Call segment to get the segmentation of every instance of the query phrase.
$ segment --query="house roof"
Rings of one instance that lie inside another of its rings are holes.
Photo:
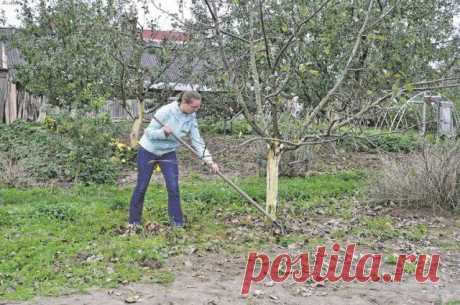
[[[197,81],[197,74],[201,74],[207,67],[206,63],[201,60],[188,58],[184,56],[178,56],[173,58],[171,62],[164,72],[160,76],[151,87],[158,89],[165,86],[165,84],[173,84],[177,83],[177,87],[184,86],[198,86],[197,83],[201,83],[205,80]],[[142,68],[153,69],[161,65],[158,56],[147,51],[145,51],[142,56],[141,61]],[[145,83],[149,83],[148,79]],[[179,91],[182,89],[176,89]]]
[[[166,40],[182,43],[190,39],[190,35],[186,33],[182,32],[172,31],[161,31],[143,30],[142,36],[145,41],[153,41],[160,42]]]
[[[0,28],[0,67],[4,66],[3,65],[3,54],[7,55],[6,56],[6,66],[9,72],[10,76],[14,79],[15,75],[15,66],[20,65],[18,64],[24,63],[24,59],[20,55],[19,49],[11,47],[11,40],[12,36],[15,32],[15,28]]]

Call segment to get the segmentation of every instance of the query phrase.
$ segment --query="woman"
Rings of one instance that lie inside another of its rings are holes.
[[[138,170],[137,183],[131,198],[129,214],[129,229],[133,229],[142,224],[141,219],[145,194],[155,165],[158,164],[165,180],[168,193],[168,211],[172,227],[184,227],[185,224],[181,208],[178,179],[179,175],[176,154],[176,149],[179,143],[174,136],[182,138],[189,133],[192,145],[200,155],[200,159],[206,162],[214,173],[219,170],[219,166],[214,162],[201,137],[199,131],[195,112],[200,108],[202,99],[200,94],[195,91],[184,91],[180,96],[178,101],[174,101],[159,108],[154,116],[165,126],[162,127],[154,118],[145,130],[143,135],[140,140],[140,144],[137,156],[137,166]]]

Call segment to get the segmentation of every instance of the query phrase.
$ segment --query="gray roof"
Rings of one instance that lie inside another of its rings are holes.
[[[0,40],[4,45],[6,49],[7,62],[7,66],[10,78],[14,79],[15,77],[15,66],[19,65],[25,62],[24,61],[24,60],[20,55],[19,49],[11,47],[11,44],[12,36],[15,32],[15,28],[0,28]]]
[[[162,75],[154,82],[157,84],[177,84],[178,91],[183,90],[179,88],[186,86],[190,86],[195,87],[199,85],[203,89],[205,85],[209,85],[210,81],[211,80],[199,78],[198,75],[206,75],[205,71],[207,67],[207,63],[201,60],[187,58],[184,56],[179,55],[178,57],[174,58]],[[161,66],[160,61],[156,55],[149,52],[150,51],[145,51],[141,59],[141,65],[145,68],[153,68]],[[158,88],[158,86],[151,86],[154,88]]]
[[[157,56],[147,51],[146,51],[142,54],[141,61],[141,65],[143,68],[154,69],[155,67],[159,67],[161,65],[160,61]],[[180,78],[179,68],[177,62],[174,62],[176,63],[170,65],[166,70],[162,76],[162,78],[165,78],[174,81]]]

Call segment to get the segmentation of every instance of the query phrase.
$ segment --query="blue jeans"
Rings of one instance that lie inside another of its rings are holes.
[[[129,223],[133,224],[135,223],[140,224],[141,220],[145,194],[148,187],[155,164],[158,163],[161,169],[166,185],[168,193],[168,212],[171,220],[178,224],[183,224],[183,216],[181,208],[178,178],[179,176],[177,159],[175,151],[167,153],[161,156],[157,156],[141,147],[140,145],[137,156],[137,166],[138,170],[137,183],[131,198],[129,214]]]

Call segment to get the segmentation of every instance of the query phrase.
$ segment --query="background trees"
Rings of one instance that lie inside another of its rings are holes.
[[[144,117],[145,100],[152,85],[159,81],[175,57],[175,46],[167,41],[155,44],[145,41],[144,30],[157,28],[154,23],[144,26],[138,22],[137,9],[135,3],[124,1],[86,1],[61,0],[54,2],[40,1],[37,8],[31,6],[28,1],[21,2],[21,15],[23,26],[16,36],[15,44],[26,62],[18,67],[17,80],[34,94],[47,96],[50,104],[66,110],[96,111],[110,99],[119,102],[126,108],[129,99],[137,102],[137,115],[130,114],[134,121],[131,134],[131,145],[135,146],[140,136],[140,130]],[[156,65],[145,64],[143,58],[152,54],[156,57]]]
[[[16,36],[16,45],[25,61],[23,65],[17,66],[17,80],[35,94],[47,96],[50,104],[69,110],[76,109],[84,109],[88,110],[101,105],[112,94],[111,81],[112,76],[115,72],[115,65],[110,56],[110,35],[106,35],[110,24],[110,17],[101,1],[92,2],[80,1],[58,1],[52,4],[41,0],[36,8],[31,6],[28,1],[22,1],[21,6],[21,19],[23,26]]]

